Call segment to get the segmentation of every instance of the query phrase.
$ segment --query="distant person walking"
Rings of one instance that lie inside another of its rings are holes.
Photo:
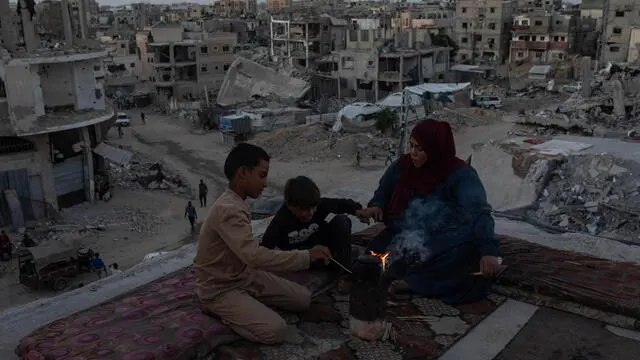
[[[357,151],[356,156],[356,167],[360,167],[361,158],[361,154],[360,151]]]
[[[117,124],[117,129],[119,137],[122,138],[123,136],[123,129],[121,124]]]
[[[141,112],[141,120],[143,125],[146,124],[146,117],[144,112]]]
[[[201,178],[199,185],[199,202],[200,200],[201,207],[205,207],[207,204],[207,198],[208,188],[204,182]]]
[[[102,259],[101,258],[99,253],[95,253],[94,258],[91,263],[91,269],[97,273],[99,279],[102,278],[102,277],[103,272],[106,277],[107,275],[107,269]]]
[[[191,226],[192,233],[195,229],[195,222],[197,218],[197,215],[196,210],[191,201],[189,201],[187,206],[185,210],[185,218],[188,218],[189,221]]]

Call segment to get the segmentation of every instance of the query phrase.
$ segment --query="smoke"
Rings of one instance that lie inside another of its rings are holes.
[[[448,239],[464,236],[462,233],[468,218],[447,203],[432,199],[416,199],[410,202],[401,223],[401,232],[394,236],[391,243],[390,263],[401,259],[409,265],[426,262],[441,251],[443,247],[447,247]]]

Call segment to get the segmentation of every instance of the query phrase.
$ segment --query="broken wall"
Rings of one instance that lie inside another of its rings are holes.
[[[38,71],[40,78],[45,107],[75,106],[76,103],[75,98],[74,73],[73,63],[53,63],[49,64],[36,65],[34,66],[39,67]]]
[[[94,62],[87,61],[73,63],[74,76],[73,76],[75,92],[75,110],[87,110],[91,109],[98,110],[104,110],[106,107],[104,92],[98,85],[96,81],[93,69],[94,67]]]
[[[14,128],[18,122],[25,121],[30,124],[36,120],[37,116],[44,115],[44,101],[42,88],[40,85],[40,78],[37,72],[37,66],[31,66],[28,64],[17,64],[6,67],[5,76],[5,84],[11,119]]]

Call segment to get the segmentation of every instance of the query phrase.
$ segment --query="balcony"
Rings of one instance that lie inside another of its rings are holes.
[[[549,45],[549,49],[552,50],[567,50],[568,46],[569,45],[565,42],[550,42]]]
[[[512,40],[511,43],[511,47],[515,49],[541,50],[547,50],[548,48],[548,43],[546,42],[532,41],[516,41]]]

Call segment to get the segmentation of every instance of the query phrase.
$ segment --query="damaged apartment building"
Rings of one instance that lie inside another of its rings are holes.
[[[404,87],[421,83],[443,81],[444,74],[448,71],[450,48],[433,46],[431,42],[431,37],[428,29],[409,29],[405,31],[395,31],[377,22],[355,20],[350,26],[346,39],[346,48],[323,56],[315,60],[316,70],[313,85],[317,92],[341,98],[355,96],[373,103],[391,93],[401,91]]]
[[[347,23],[345,20],[338,19],[328,16],[321,16],[316,18],[282,19],[271,18],[270,27],[270,48],[271,56],[285,59],[292,65],[304,68],[308,68],[312,67],[312,61],[318,57],[346,47],[345,38]]]
[[[510,46],[509,61],[511,63],[525,62],[538,63],[546,63],[565,59],[572,49],[574,40],[573,35],[573,31],[576,27],[577,22],[572,16],[560,14],[549,14],[543,10],[537,11],[515,16],[513,20],[512,31],[512,38]]]
[[[151,65],[153,69],[150,79],[153,83],[158,99],[187,99],[197,97],[204,91],[214,92],[218,90],[222,84],[227,71],[234,60],[233,50],[237,42],[238,34],[219,32],[212,33],[198,32],[185,32],[182,24],[169,24],[161,23],[152,27],[148,35],[140,34],[137,38],[141,61]],[[141,65],[142,70],[146,67]]]
[[[26,221],[49,215],[52,209],[57,209],[93,199],[94,175],[103,167],[103,158],[95,154],[104,144],[100,144],[104,128],[113,117],[113,112],[106,103],[102,84],[96,80],[94,68],[106,56],[106,52],[96,47],[94,51],[84,41],[82,47],[75,46],[68,7],[65,0],[62,7],[65,26],[65,38],[59,41],[65,45],[58,48],[42,48],[40,39],[36,34],[32,16],[27,7],[28,2],[19,1],[22,6],[20,28],[2,28],[3,46],[0,50],[0,227],[10,225],[18,228]],[[0,0],[0,19],[3,25],[7,23],[9,0]]]
[[[455,26],[456,42],[459,47],[457,54],[457,61],[464,63],[484,63],[499,64],[505,61],[509,52],[510,27],[511,27],[515,3],[511,1],[495,0],[459,0],[456,4],[456,22]]]
[[[639,59],[640,39],[640,7],[636,1],[626,0],[611,0],[605,8],[609,10],[603,15],[604,29],[604,42],[602,52],[603,61],[620,62],[635,62]]]

